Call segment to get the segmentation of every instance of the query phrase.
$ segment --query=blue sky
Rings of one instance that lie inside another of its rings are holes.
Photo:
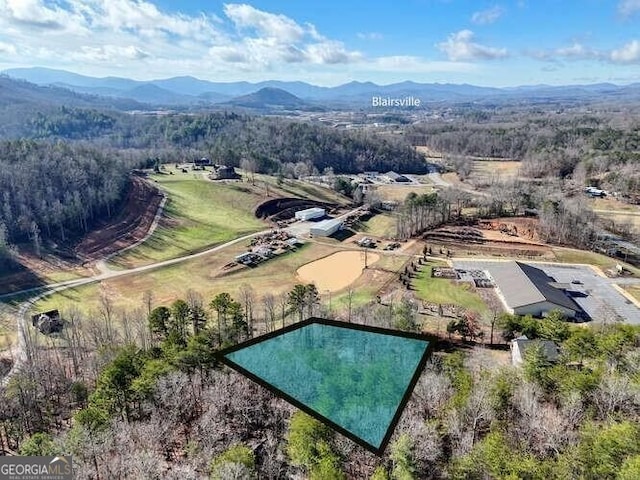
[[[186,75],[217,81],[301,80],[320,85],[335,85],[355,80],[385,84],[402,81],[454,83],[499,86],[609,82],[622,84],[640,81],[640,0],[523,0],[501,1],[425,0],[322,0],[253,1],[246,4],[207,0],[0,0],[0,69],[30,66],[58,68],[95,76],[111,75],[147,79]]]

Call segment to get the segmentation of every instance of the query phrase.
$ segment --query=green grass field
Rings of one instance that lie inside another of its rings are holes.
[[[308,198],[321,201],[345,204],[345,198],[330,190],[314,185],[288,179],[278,186],[276,178],[264,175],[256,175],[255,185],[250,182],[213,182],[206,179],[201,172],[192,172],[185,174],[168,166],[166,171],[174,174],[152,175],[151,179],[169,196],[163,218],[159,226],[149,239],[141,245],[112,259],[109,266],[114,269],[131,268],[181,256],[203,250],[246,234],[268,228],[266,223],[255,217],[254,213],[257,206],[270,198],[291,196]]]
[[[487,311],[487,307],[477,293],[467,284],[458,284],[454,281],[431,277],[432,266],[423,267],[423,268],[416,278],[413,279],[412,284],[416,290],[417,297],[429,302],[444,304],[453,304],[479,313],[483,313]]]
[[[149,239],[140,246],[112,259],[113,268],[129,268],[172,258],[202,250],[209,246],[225,242],[242,235],[266,228],[265,223],[254,217],[254,208],[262,200],[255,192],[241,183],[216,183],[205,180],[201,175],[195,178],[193,174],[178,174],[174,175],[156,175],[152,177],[161,189],[167,193],[169,198],[165,210],[165,215],[159,226]]]
[[[374,300],[377,288],[372,286],[367,287],[365,286],[354,289],[351,300],[352,308],[353,309],[367,304]],[[342,311],[348,310],[349,298],[348,292],[344,292],[333,295],[331,301],[333,310]]]
[[[390,238],[394,236],[396,232],[396,219],[390,214],[382,213],[384,214],[378,214],[372,217],[368,220],[360,223],[358,231],[373,236]]]
[[[62,291],[44,299],[36,305],[38,311],[54,308],[66,309],[73,306],[88,313],[99,309],[101,292],[106,293],[116,307],[129,309],[141,307],[144,292],[151,291],[157,305],[167,305],[176,299],[185,297],[187,290],[191,289],[200,293],[208,303],[216,294],[226,291],[235,296],[243,284],[251,285],[259,297],[266,292],[275,294],[290,290],[297,281],[295,273],[300,266],[336,251],[335,247],[308,243],[295,252],[291,252],[265,262],[254,268],[244,268],[238,271],[225,274],[221,268],[238,254],[246,249],[244,244],[233,245],[221,252],[159,269],[106,280],[98,283]]]

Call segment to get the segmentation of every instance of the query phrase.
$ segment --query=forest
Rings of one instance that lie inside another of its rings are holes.
[[[208,302],[193,292],[169,305],[158,305],[149,291],[134,311],[116,310],[105,296],[99,310],[88,316],[73,311],[64,313],[70,324],[62,333],[69,348],[52,351],[53,337],[31,337],[28,365],[10,381],[0,400],[0,447],[24,454],[48,454],[62,450],[73,454],[80,478],[139,478],[143,472],[151,478],[286,478],[297,475],[316,480],[358,478],[379,480],[497,478],[563,479],[570,478],[631,480],[640,475],[640,330],[636,327],[609,322],[590,329],[568,324],[557,314],[543,320],[504,314],[497,321],[505,341],[525,333],[531,339],[552,340],[563,348],[559,361],[550,363],[539,348],[528,349],[522,368],[497,365],[472,350],[437,347],[414,392],[384,457],[377,457],[276,398],[266,390],[218,364],[214,356],[216,349],[247,339],[252,322],[297,322],[299,308],[310,314],[331,315],[314,290],[300,284],[282,298],[260,297],[247,285],[237,300],[223,292]],[[414,311],[401,303],[392,309],[374,304],[356,308],[351,314],[354,322],[414,330],[417,324]],[[113,328],[117,322],[124,322],[125,330]]]
[[[422,172],[426,170],[422,157],[402,139],[383,138],[367,132],[346,132],[307,122],[273,117],[263,117],[227,112],[192,114],[142,115],[103,110],[61,107],[53,111],[27,116],[20,137],[33,139],[82,140],[89,141],[95,146],[114,149],[153,149],[165,161],[192,160],[195,155],[209,156],[218,163],[236,166],[244,159],[255,162],[259,172],[276,174],[287,164],[303,163],[320,171],[330,167],[337,173],[353,173],[368,170],[386,171],[390,170]]]
[[[88,231],[96,220],[109,217],[116,211],[127,187],[129,171],[141,165],[138,158],[125,155],[121,152],[101,149],[91,146],[58,142],[38,142],[26,140],[0,142],[0,232],[0,250],[7,248],[7,244],[30,241],[37,251],[45,240],[64,242]]]
[[[337,173],[377,170],[424,171],[426,167],[422,156],[402,141],[385,139],[366,133],[346,133],[307,123],[226,113],[195,115],[175,115],[154,117],[66,107],[60,107],[54,113],[39,113],[29,120],[24,138],[0,141],[0,261],[9,257],[11,244],[29,242],[39,251],[44,242],[64,243],[77,238],[88,231],[99,220],[108,219],[115,213],[127,190],[128,176],[133,169],[152,166],[164,162],[191,161],[202,156],[208,156],[218,163],[249,168],[254,172],[261,172],[290,177],[331,169]]]

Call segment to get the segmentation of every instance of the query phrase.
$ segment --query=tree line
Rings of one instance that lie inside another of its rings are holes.
[[[84,140],[99,147],[115,149],[153,149],[159,151],[160,157],[169,156],[167,161],[192,160],[195,155],[209,156],[217,163],[238,166],[242,160],[254,161],[258,172],[274,174],[282,171],[286,165],[306,164],[312,170],[322,171],[330,167],[337,173],[353,173],[369,170],[423,173],[426,167],[422,157],[404,139],[390,139],[366,132],[349,132],[326,127],[316,123],[272,117],[264,117],[225,112],[195,114],[143,115],[130,115],[114,111],[64,107],[54,110],[30,115],[24,125],[21,137],[35,139]]]

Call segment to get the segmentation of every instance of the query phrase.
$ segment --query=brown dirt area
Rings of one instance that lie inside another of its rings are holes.
[[[138,177],[132,177],[132,183],[120,214],[96,228],[81,240],[75,248],[76,254],[85,261],[90,261],[98,259],[120,250],[144,238],[152,224],[159,205],[163,197],[157,188]]]
[[[435,253],[440,246],[453,250],[451,256],[471,256],[476,255],[509,256],[535,258],[554,258],[551,247],[541,242],[536,232],[537,220],[532,218],[523,217],[519,218],[501,218],[481,221],[477,224],[470,226],[446,226],[427,232],[424,237],[425,242],[432,245]]]
[[[297,271],[298,278],[307,283],[315,283],[320,292],[328,290],[332,292],[338,291],[348,286],[359,278],[364,269],[364,256],[362,251],[341,251],[302,266]],[[367,263],[372,264],[380,258],[378,254],[367,252]]]
[[[18,272],[0,276],[0,294],[14,292],[35,287],[47,283],[55,283],[88,276],[93,273],[86,263],[100,258],[134,243],[145,236],[150,227],[162,197],[156,187],[149,184],[139,177],[133,177],[131,187],[118,215],[109,221],[97,226],[95,230],[85,236],[72,251],[61,250],[39,258],[27,247],[21,247],[18,261],[22,267]]]

